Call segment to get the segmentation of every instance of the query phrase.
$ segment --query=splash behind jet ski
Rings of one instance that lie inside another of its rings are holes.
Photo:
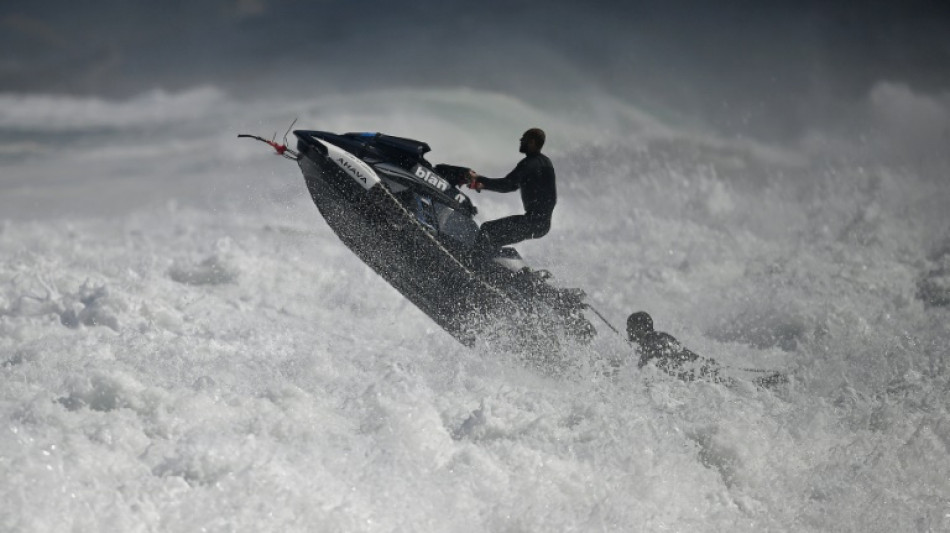
[[[469,169],[450,165],[433,165],[424,158],[431,148],[424,142],[377,133],[335,133],[296,129],[297,149],[255,136],[242,135],[267,142],[285,157],[297,161],[313,201],[333,231],[350,250],[453,337],[468,346],[482,340],[513,350],[554,350],[565,340],[587,342],[597,332],[586,316],[583,290],[555,287],[548,272],[531,269],[514,248],[505,247],[492,254],[474,253],[479,226],[474,218],[478,211],[467,195],[457,187]]]

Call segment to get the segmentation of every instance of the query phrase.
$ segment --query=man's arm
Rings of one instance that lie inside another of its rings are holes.
[[[484,189],[502,193],[511,192],[519,189],[521,185],[523,177],[523,163],[519,163],[516,168],[503,178],[497,179],[491,179],[477,174],[473,179],[474,189]]]

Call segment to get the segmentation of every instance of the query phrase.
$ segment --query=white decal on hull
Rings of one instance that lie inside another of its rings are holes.
[[[332,144],[318,139],[313,139],[324,145],[328,151],[328,157],[342,169],[347,174],[351,177],[367,190],[381,182],[381,180],[373,169],[367,164],[346,151]]]

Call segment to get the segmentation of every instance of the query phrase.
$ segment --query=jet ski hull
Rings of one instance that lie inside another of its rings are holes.
[[[341,241],[368,266],[445,330],[465,345],[473,345],[475,332],[465,324],[467,318],[474,318],[476,310],[480,307],[473,296],[479,292],[476,284],[462,267],[446,259],[443,252],[434,249],[434,243],[427,243],[419,228],[406,223],[404,215],[390,212],[382,195],[361,195],[347,184],[345,176],[340,176],[338,170],[305,157],[300,163],[310,195],[321,214]]]
[[[477,226],[473,220],[439,204],[450,196],[424,190],[419,195],[407,189],[393,194],[401,185],[383,178],[366,163],[311,134],[298,134],[300,154],[298,163],[314,203],[333,231],[360,259],[458,341],[469,346],[486,339],[513,351],[556,352],[563,333],[588,337],[593,334],[593,326],[582,317],[579,305],[569,314],[553,312],[560,294],[526,269],[513,271],[494,263],[474,264],[467,259],[466,249],[472,246]],[[427,218],[406,204],[427,201],[442,208],[440,213]],[[451,238],[440,232],[450,226],[454,229]],[[464,227],[466,222],[474,227],[470,232]]]

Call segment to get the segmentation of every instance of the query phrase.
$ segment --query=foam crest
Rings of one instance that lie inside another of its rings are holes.
[[[144,128],[179,122],[189,122],[205,116],[209,111],[227,105],[227,97],[221,90],[211,87],[201,87],[173,94],[163,90],[153,90],[126,100],[109,100],[97,97],[61,96],[25,94],[0,94],[0,129],[36,132],[80,132],[84,130],[111,129],[120,129],[132,127]]]

